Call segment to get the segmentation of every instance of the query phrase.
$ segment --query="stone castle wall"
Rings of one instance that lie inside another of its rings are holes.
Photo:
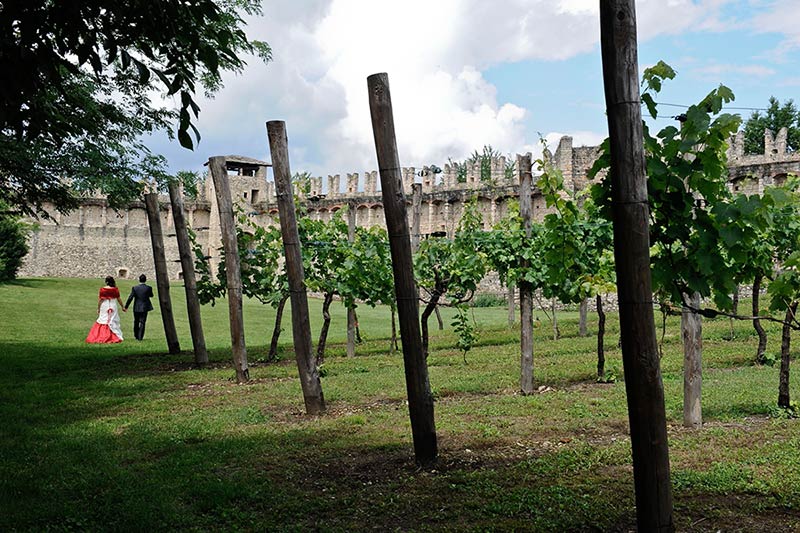
[[[36,220],[39,229],[31,235],[31,249],[20,272],[22,277],[104,277],[109,274],[122,278],[135,278],[142,272],[152,278],[154,271],[147,219],[143,203],[136,203],[118,211],[109,208],[104,198],[90,198],[83,201],[79,209],[65,216],[54,213],[53,220]],[[506,179],[507,158],[501,157],[492,161],[490,180],[482,182],[478,165],[467,168],[465,183],[458,182],[456,167],[446,164],[438,174],[433,167],[402,168],[404,191],[407,197],[410,228],[412,187],[413,183],[422,183],[420,233],[422,237],[437,232],[454,233],[465,203],[476,197],[487,230],[507,213],[509,201],[518,197],[518,182],[516,176]],[[362,174],[330,175],[323,185],[323,177],[311,177],[309,192],[302,196],[310,217],[326,221],[346,205],[356,210],[356,224],[364,227],[385,225],[377,171]],[[749,193],[763,192],[765,186],[781,184],[789,174],[800,174],[800,154],[786,151],[786,133],[784,129],[774,138],[770,132],[765,133],[765,154],[744,155],[742,133],[732,139],[729,151],[729,178],[732,190]],[[267,163],[237,156],[229,156],[229,177],[232,196],[252,217],[256,223],[266,226],[278,224],[278,213],[273,182],[267,180]],[[187,202],[186,218],[213,264],[219,260],[220,235],[219,216],[212,180],[208,178],[196,201]],[[563,173],[565,186],[572,191],[582,190],[591,183],[586,174],[598,155],[598,147],[574,147],[570,137],[562,137],[554,154],[546,154]],[[167,263],[171,279],[180,279],[180,269],[169,199],[161,196],[161,217]],[[547,211],[543,196],[534,188],[533,195],[534,216],[540,220]]]

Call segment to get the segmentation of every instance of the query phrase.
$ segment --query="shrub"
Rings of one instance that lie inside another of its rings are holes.
[[[496,294],[485,293],[476,295],[472,301],[472,307],[501,307],[506,305],[506,301],[505,297]]]
[[[0,204],[0,283],[8,282],[16,278],[17,273],[22,264],[22,260],[27,254],[29,250],[27,242],[28,226],[19,220],[17,216],[9,212],[6,206]]]

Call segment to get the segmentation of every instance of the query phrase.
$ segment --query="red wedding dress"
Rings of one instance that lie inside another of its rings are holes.
[[[120,297],[119,289],[115,287],[104,287],[100,289],[99,297],[101,301],[99,316],[89,332],[85,342],[90,343],[117,343],[122,342],[123,338],[120,322],[119,313],[116,300]]]

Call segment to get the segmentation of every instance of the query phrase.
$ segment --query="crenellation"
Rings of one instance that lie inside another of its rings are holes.
[[[340,197],[341,193],[340,186],[340,174],[334,175],[328,175],[328,198],[336,198]]]
[[[773,154],[777,156],[781,156],[787,153],[787,147],[788,129],[784,127],[780,129],[775,139],[774,143]]]
[[[153,271],[149,232],[143,202],[135,202],[122,209],[109,208],[105,198],[85,198],[78,210],[62,215],[51,209],[54,218],[38,221],[39,229],[30,236],[31,249],[20,272],[22,276],[73,276],[101,278],[109,274],[136,276]],[[491,182],[481,181],[479,164],[468,165],[466,183],[457,182],[458,169],[450,163],[445,164],[439,178],[430,166],[423,167],[418,176],[414,167],[400,169],[407,203],[411,202],[412,186],[419,179],[422,190],[420,224],[422,237],[438,231],[453,236],[466,202],[475,197],[486,228],[490,228],[507,214],[509,202],[518,196],[518,178],[505,179],[506,158],[500,157],[491,162]],[[786,133],[782,129],[776,137],[765,133],[766,147],[764,154],[744,154],[744,137],[741,133],[730,139],[728,175],[731,190],[751,194],[761,192],[768,186],[782,183],[789,174],[800,174],[800,154],[786,150]],[[311,194],[305,201],[311,217],[329,221],[337,210],[351,204],[356,211],[357,226],[385,225],[382,204],[377,185],[378,171],[364,172],[364,190],[359,192],[359,173],[346,174],[346,189],[342,192],[340,174],[327,176],[327,194],[323,194],[323,177],[310,179]],[[231,155],[228,161],[232,198],[252,216],[253,223],[265,226],[276,226],[278,222],[274,183],[266,180],[268,163]],[[220,242],[219,216],[212,180],[208,179],[195,200],[187,202],[187,218],[205,254],[211,256],[212,272],[218,263]],[[547,151],[543,154],[563,173],[565,184],[574,191],[581,190],[591,183],[587,174],[600,152],[597,146],[573,146],[572,138],[564,137],[559,142],[554,154]],[[178,279],[177,246],[174,238],[166,238],[167,258],[171,279]],[[533,190],[533,216],[540,220],[549,211],[540,191]],[[161,202],[162,227],[173,228],[169,202],[164,197]]]
[[[347,173],[347,189],[346,191],[348,196],[355,196],[358,194],[359,176],[358,172],[353,174]]]

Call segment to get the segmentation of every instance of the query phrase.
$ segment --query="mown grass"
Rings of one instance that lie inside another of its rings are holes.
[[[345,316],[340,305],[335,306],[323,387],[330,412],[322,417],[305,417],[287,328],[277,364],[264,362],[274,314],[271,309],[246,300],[245,321],[252,381],[244,386],[233,382],[225,302],[202,310],[212,363],[205,370],[193,369],[182,286],[172,286],[173,303],[184,353],[167,356],[158,312],[150,314],[145,342],[131,341],[132,316],[122,315],[127,340],[120,345],[90,346],[82,342],[95,316],[98,281],[31,279],[0,287],[0,530],[40,531],[129,530],[482,530],[630,530],[635,523],[624,383],[594,383],[595,337],[577,337],[577,312],[558,315],[563,338],[553,342],[546,318],[535,339],[535,378],[546,390],[528,397],[518,396],[518,331],[507,329],[505,308],[479,308],[473,313],[482,335],[478,346],[463,359],[449,330],[433,330],[430,377],[434,392],[441,459],[435,469],[417,469],[413,463],[401,355],[388,353],[389,315],[386,309],[360,308],[359,321],[364,340],[355,359],[344,358]],[[770,417],[777,399],[778,369],[752,365],[755,343],[749,323],[734,323],[735,340],[728,340],[728,321],[705,321],[703,430],[682,429],[682,358],[678,320],[668,320],[662,362],[669,428],[677,526],[682,530],[778,531],[800,528],[800,433],[797,421]],[[617,317],[608,316],[607,365],[621,375]],[[779,348],[778,328],[768,325],[771,351]],[[312,300],[312,328],[318,332],[320,302]],[[792,392],[799,395],[797,373],[792,375]]]

